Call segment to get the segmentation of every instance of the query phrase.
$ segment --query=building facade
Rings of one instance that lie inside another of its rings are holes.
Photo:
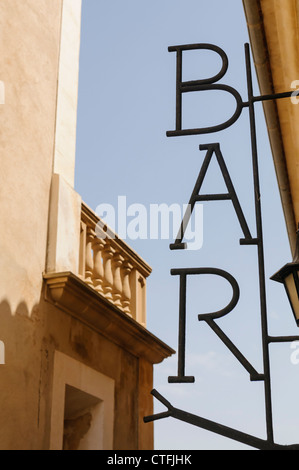
[[[80,37],[81,0],[5,0],[0,4],[1,70],[1,114],[0,227],[0,339],[1,343],[0,388],[0,448],[4,450],[109,449],[151,449],[153,445],[153,426],[143,423],[143,416],[153,413],[153,400],[150,394],[153,384],[153,366],[175,352],[146,329],[146,279],[152,271],[146,262],[125,243],[107,229],[74,189],[76,125]]]

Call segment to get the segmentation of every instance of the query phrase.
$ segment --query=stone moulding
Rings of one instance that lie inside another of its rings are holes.
[[[70,272],[65,272],[61,273],[50,273],[44,274],[45,288],[45,299],[59,308],[116,344],[137,357],[142,357],[152,364],[156,364],[160,363],[165,359],[175,353],[175,351],[151,333],[136,321],[127,315],[117,307],[104,298],[77,276]]]

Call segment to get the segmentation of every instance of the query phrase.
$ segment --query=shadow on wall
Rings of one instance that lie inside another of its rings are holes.
[[[34,339],[34,335],[33,324],[40,323],[39,305],[35,305],[29,313],[27,305],[23,300],[18,305],[15,311],[12,311],[10,304],[7,300],[3,300],[0,304],[0,339],[2,346],[2,350],[0,346],[0,353],[5,350],[5,357],[8,358],[10,363],[15,363],[22,349],[22,343],[25,339],[27,345],[30,338]],[[5,365],[7,360],[1,362],[1,355],[0,357],[0,364]],[[21,360],[25,360],[23,356]]]
[[[45,406],[41,407],[42,397],[46,388],[50,389],[50,385],[46,379],[48,375],[49,364],[47,347],[43,339],[44,333],[44,321],[42,317],[42,300],[29,311],[27,305],[24,301],[19,303],[15,311],[11,310],[10,303],[6,300],[2,300],[0,304],[0,355],[0,397],[0,449],[7,450],[22,450],[26,449],[33,450],[47,447],[47,436],[41,430],[48,418]]]
[[[152,413],[152,403],[150,393],[152,386],[152,371],[145,361],[141,369],[140,362],[135,356],[86,325],[51,302],[46,301],[43,289],[39,300],[32,309],[22,300],[13,311],[11,305],[7,298],[0,301],[0,339],[5,345],[5,364],[0,366],[0,450],[48,450],[50,446],[55,351],[57,351],[80,364],[115,381],[113,447],[121,450],[133,450],[138,447],[139,417],[138,400],[142,393],[144,400],[142,412],[147,415]],[[96,417],[101,414],[101,405],[96,394],[91,392],[83,396],[79,388],[74,391],[66,390],[65,394],[64,435],[64,449],[74,449],[81,445],[83,440],[89,438],[89,434],[97,424]],[[140,370],[145,378],[139,390],[139,376]],[[149,434],[149,446],[151,446],[151,432]],[[97,402],[91,401],[96,396]]]
[[[48,330],[50,320],[55,323],[55,315],[50,304],[46,303],[42,296],[40,302],[29,311],[27,304],[23,301],[19,303],[15,311],[12,311],[10,304],[6,299],[0,303],[0,434],[0,450],[45,450],[49,448],[51,414],[52,381],[53,377],[52,370],[55,350],[59,348],[58,340]],[[74,408],[73,399],[69,400],[77,413],[72,413],[73,409],[68,409],[64,424],[64,450],[75,450],[79,448],[80,442],[90,428],[92,419],[89,409],[94,403],[87,403],[84,413]],[[59,332],[65,331],[61,323]],[[77,353],[76,344],[72,346]],[[78,400],[74,401],[78,406]]]

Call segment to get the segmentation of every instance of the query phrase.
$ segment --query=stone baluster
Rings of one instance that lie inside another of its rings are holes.
[[[109,242],[106,242],[106,245],[103,251],[104,269],[104,277],[103,288],[104,294],[107,299],[111,301],[113,301],[113,296],[112,296],[114,280],[112,268],[112,259],[115,253],[115,251],[112,247]]]
[[[131,311],[131,294],[130,279],[130,275],[133,268],[133,265],[129,262],[128,261],[124,263],[123,272],[123,308],[124,312],[130,316],[132,316]]]
[[[94,238],[94,233],[90,227],[87,227],[86,234],[86,245],[85,266],[85,281],[88,285],[93,286],[93,280],[92,282],[93,274],[94,263],[92,247]]]
[[[146,282],[145,278],[141,275],[138,276],[139,291],[140,301],[138,305],[138,309],[137,313],[136,320],[145,327],[146,327]]]
[[[119,253],[116,253],[112,260],[113,264],[114,272],[114,289],[113,298],[114,304],[118,307],[122,308],[122,300],[123,284],[121,276],[121,265],[122,267],[124,261],[124,257]]]
[[[93,241],[94,264],[94,269],[93,284],[96,291],[101,294],[104,294],[104,286],[103,288],[104,280],[104,269],[102,255],[103,250],[106,244],[105,240],[95,237]]]
[[[85,281],[85,271],[86,265],[85,267],[86,247],[86,224],[81,221],[80,228],[80,237],[79,258],[79,276],[81,279]]]

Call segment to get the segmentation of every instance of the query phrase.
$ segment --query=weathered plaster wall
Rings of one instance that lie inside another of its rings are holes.
[[[51,418],[52,396],[54,353],[58,350],[115,380],[114,445],[114,449],[120,450],[141,449],[151,449],[153,445],[152,424],[143,424],[143,416],[153,414],[151,391],[153,384],[153,373],[151,364],[137,358],[98,334],[48,302],[41,301],[36,315],[29,315],[24,305],[14,317],[8,305],[1,304],[2,324],[6,332],[14,329],[18,342],[7,341],[6,359],[7,365],[0,368],[1,379],[0,402],[1,406],[0,421],[0,449],[16,450],[21,449],[49,449],[50,429]]]
[[[53,172],[62,175],[73,188],[74,184],[75,164],[76,138],[77,110],[78,88],[78,74],[80,43],[81,13],[81,4],[82,0],[63,0],[62,20],[61,43],[60,49],[58,82],[57,105],[57,111],[55,137],[55,148]]]
[[[38,421],[37,408],[41,363],[41,310],[39,305],[42,285],[42,275],[45,265],[48,223],[49,192],[52,174],[56,112],[57,82],[59,58],[62,0],[22,0],[2,0],[0,4],[0,35],[1,79],[5,86],[5,104],[0,106],[0,151],[1,155],[0,190],[0,337],[5,342],[6,364],[0,368],[0,444],[1,448],[34,448],[37,444],[37,436],[32,430],[32,420]]]
[[[114,447],[119,450],[152,447],[152,425],[143,425],[138,409],[151,413],[152,366],[127,352],[44,300],[43,290],[43,273],[46,267],[48,234],[48,221],[51,181],[54,172],[64,179],[71,192],[74,165],[76,110],[76,74],[78,59],[80,0],[69,0],[58,0],[1,0],[0,5],[0,51],[1,57],[0,78],[5,84],[5,104],[0,104],[0,150],[1,154],[0,189],[0,339],[5,345],[5,365],[0,366],[0,450],[49,449],[52,400],[53,363],[55,348],[115,380],[115,400]],[[57,242],[54,246],[56,253],[64,248]],[[67,52],[73,43],[74,48],[68,56]]]
[[[47,239],[49,194],[53,162],[58,67],[59,57],[62,0],[22,0],[5,0],[0,3],[0,35],[1,79],[5,85],[5,104],[0,106],[0,145],[1,159],[0,182],[0,301],[6,300],[14,313],[18,304],[24,300],[29,311],[38,303],[45,261]]]

